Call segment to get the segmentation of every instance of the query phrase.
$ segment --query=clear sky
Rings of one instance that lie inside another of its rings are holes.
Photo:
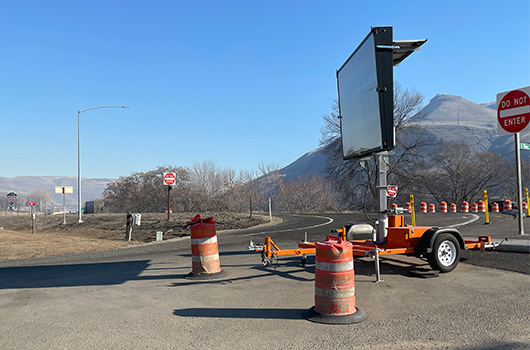
[[[530,0],[492,1],[372,1],[252,0],[154,1],[96,0],[86,1],[0,0],[0,30],[2,34],[0,66],[0,116],[3,145],[0,155],[0,176],[9,177],[26,175],[77,176],[77,111],[104,105],[128,105],[130,109],[99,109],[81,113],[81,156],[83,177],[115,178],[153,169],[160,165],[192,166],[193,162],[215,161],[219,166],[237,169],[256,169],[259,163],[286,165],[318,146],[323,115],[329,113],[336,95],[336,71],[366,35],[372,26],[394,26],[394,40],[429,39],[423,48],[394,69],[394,78],[405,88],[415,89],[425,95],[426,103],[438,93],[457,95],[477,103],[494,102],[497,93],[530,85]]]

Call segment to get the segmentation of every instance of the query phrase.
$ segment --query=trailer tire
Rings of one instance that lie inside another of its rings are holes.
[[[432,252],[428,254],[427,259],[430,266],[433,270],[438,270],[442,273],[452,272],[458,265],[460,258],[460,246],[456,237],[449,233],[441,233],[435,240],[432,248]]]

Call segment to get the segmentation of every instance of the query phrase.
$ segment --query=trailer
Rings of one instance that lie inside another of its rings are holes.
[[[497,247],[500,243],[492,242],[490,236],[478,236],[478,240],[465,240],[461,234],[456,228],[448,227],[443,228],[423,226],[416,226],[404,225],[404,215],[389,215],[389,224],[385,242],[376,242],[375,231],[373,229],[372,239],[364,240],[358,240],[352,239],[357,225],[350,225],[334,230],[335,234],[345,240],[350,241],[353,245],[353,255],[359,257],[369,257],[378,259],[378,255],[390,255],[401,254],[413,256],[427,260],[432,269],[445,273],[453,271],[459,263],[461,250],[476,249],[484,250]],[[298,244],[298,249],[282,249],[267,235],[263,244],[255,244],[251,241],[248,249],[261,252],[262,262],[265,266],[271,265],[274,259],[280,256],[302,256],[302,264],[305,266],[307,255],[316,253],[316,242],[303,242]]]

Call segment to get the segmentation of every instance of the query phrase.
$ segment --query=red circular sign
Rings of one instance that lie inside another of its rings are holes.
[[[387,189],[387,196],[393,198],[397,196],[397,187],[395,186],[388,186]]]
[[[36,202],[34,201],[29,201],[28,204],[28,206],[35,206],[36,204]]]
[[[524,91],[518,90],[514,90],[509,92],[498,102],[497,111],[498,122],[502,129],[510,133],[516,133],[521,131],[529,125],[530,119],[530,98]]]
[[[176,181],[176,177],[174,173],[164,173],[163,177],[164,179],[164,184],[169,185],[174,185]]]

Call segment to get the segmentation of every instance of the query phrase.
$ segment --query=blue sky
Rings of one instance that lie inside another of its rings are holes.
[[[3,34],[0,76],[0,115],[3,149],[0,153],[0,176],[9,177],[28,175],[77,176],[77,111],[103,105],[128,105],[130,109],[98,109],[81,114],[82,177],[115,178],[153,169],[160,165],[192,166],[193,162],[215,161],[219,166],[237,169],[256,169],[259,163],[286,165],[318,146],[323,115],[329,113],[337,95],[335,73],[373,26],[394,26],[394,40],[429,39],[423,48],[394,69],[394,78],[405,88],[415,89],[425,95],[426,103],[438,93],[457,95],[477,103],[494,101],[497,93],[530,85],[530,4],[528,0],[494,1],[379,1],[376,8],[371,1],[120,1],[58,1],[0,0],[0,29]]]

